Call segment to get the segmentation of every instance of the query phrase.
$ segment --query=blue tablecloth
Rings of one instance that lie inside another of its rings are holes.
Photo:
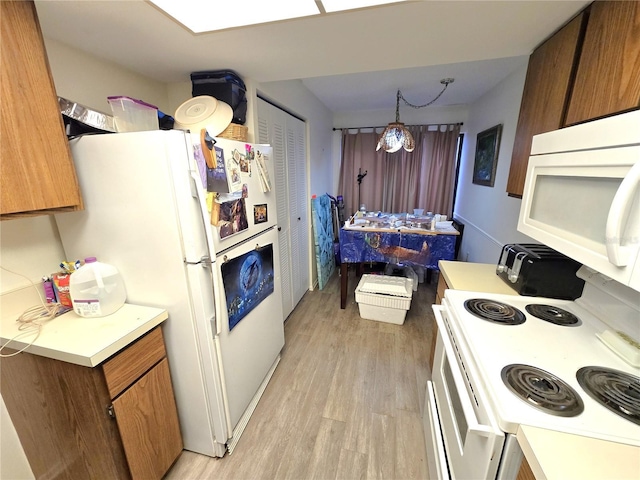
[[[455,245],[457,236],[453,234],[424,234],[393,232],[376,232],[352,230],[340,228],[340,250],[341,262],[346,263],[373,262],[380,262],[398,264],[419,265],[428,269],[438,269],[438,260],[454,260]]]

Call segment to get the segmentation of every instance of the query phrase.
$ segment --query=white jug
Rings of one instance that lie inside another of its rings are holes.
[[[115,312],[126,302],[126,292],[123,280],[117,268],[111,265],[99,262],[93,257],[87,257],[83,265],[70,276],[70,295],[75,313],[83,317],[101,317],[109,315]]]

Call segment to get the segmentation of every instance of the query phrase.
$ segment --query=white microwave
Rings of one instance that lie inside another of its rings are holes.
[[[528,165],[518,225],[519,231],[623,284],[640,292],[640,110],[614,116],[538,135],[533,138],[532,150]]]

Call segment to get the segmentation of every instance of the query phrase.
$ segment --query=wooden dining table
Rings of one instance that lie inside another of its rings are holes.
[[[438,260],[454,260],[456,239],[459,233],[455,228],[450,227],[433,230],[401,227],[397,228],[383,228],[369,227],[365,225],[345,225],[340,230],[339,238],[340,250],[341,295],[340,302],[341,310],[346,307],[348,284],[348,268],[350,264],[360,264],[373,262],[407,266],[417,266],[429,270],[438,270]]]

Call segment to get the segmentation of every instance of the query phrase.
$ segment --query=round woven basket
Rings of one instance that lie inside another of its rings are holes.
[[[233,123],[231,123],[228,127],[217,136],[223,138],[240,141],[247,141],[248,129],[246,126]]]

